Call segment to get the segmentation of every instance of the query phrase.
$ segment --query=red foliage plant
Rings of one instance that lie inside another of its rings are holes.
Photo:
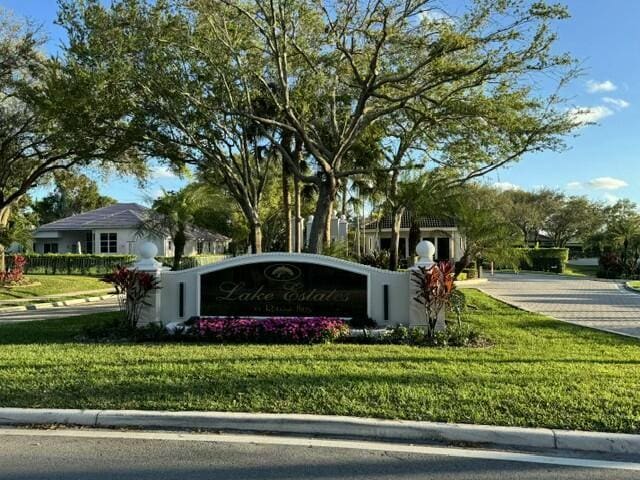
[[[12,265],[8,271],[4,272],[0,272],[0,285],[12,285],[21,283],[24,279],[24,272],[27,261],[25,257],[21,255],[14,255]]]
[[[454,266],[453,262],[444,262],[444,261],[429,267],[419,267],[412,272],[412,280],[417,289],[417,293],[414,299],[424,307],[427,324],[427,337],[433,338],[439,313],[448,305],[454,288]]]
[[[117,292],[121,312],[123,312],[125,325],[130,328],[136,328],[142,312],[143,307],[149,305],[146,299],[148,293],[159,288],[159,281],[154,275],[125,267],[118,266],[112,273],[104,277],[103,281],[113,284]]]

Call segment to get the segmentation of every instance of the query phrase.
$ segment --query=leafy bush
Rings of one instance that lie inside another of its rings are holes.
[[[368,252],[361,256],[359,261],[361,264],[370,266],[382,269],[387,269],[389,266],[389,252],[385,250],[373,250],[375,251]]]
[[[597,274],[598,277],[603,278],[620,278],[625,271],[625,267],[620,256],[613,252],[609,252],[600,256],[599,261],[599,268]]]
[[[367,336],[367,330],[375,328],[377,325],[376,321],[370,317],[365,315],[361,316],[357,316],[352,318],[348,323],[351,329],[358,329],[362,330],[364,335]]]
[[[297,343],[306,344],[330,342],[349,334],[349,329],[346,323],[341,319],[332,317],[276,317],[263,319],[249,318],[214,317],[200,317],[195,324],[195,333],[203,338],[219,342],[283,343]]]
[[[26,258],[22,255],[16,255],[11,259],[13,260],[8,270],[4,272],[0,272],[0,286],[15,285],[20,284],[24,279],[24,272],[27,262]]]
[[[468,280],[477,278],[477,270],[474,266],[473,268],[468,268],[464,269],[460,275],[458,277],[459,280],[462,280],[463,278],[461,278],[464,274],[464,278]]]
[[[460,347],[481,346],[485,346],[489,345],[488,340],[481,335],[478,331],[468,324],[459,324],[455,325],[448,325],[444,330],[436,332],[433,337],[429,337],[422,328],[412,328],[401,325],[388,329],[386,333],[378,339],[380,343],[418,346]]]
[[[569,256],[569,249],[565,248],[526,248],[524,249],[519,249],[523,254],[523,258],[519,265],[522,270],[530,270],[539,271],[560,273],[564,272]]]

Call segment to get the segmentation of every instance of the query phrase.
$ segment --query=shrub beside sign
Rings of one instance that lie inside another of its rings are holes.
[[[333,267],[303,262],[261,262],[231,267],[200,275],[200,316],[318,316],[362,317],[367,315],[367,276]]]

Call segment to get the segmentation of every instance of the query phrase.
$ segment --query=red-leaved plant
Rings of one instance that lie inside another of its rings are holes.
[[[25,257],[21,255],[15,255],[12,262],[11,267],[8,271],[0,272],[0,285],[4,286],[7,285],[11,285],[20,284],[24,279],[24,271],[27,261]]]
[[[417,293],[414,300],[424,307],[424,310],[427,328],[426,334],[428,338],[433,338],[435,334],[435,329],[439,313],[445,309],[449,302],[452,293],[454,289],[454,266],[453,262],[440,262],[430,267],[420,267],[412,271],[412,280],[417,289]]]
[[[134,330],[139,322],[143,307],[150,305],[146,298],[148,293],[159,288],[159,281],[154,275],[125,267],[118,266],[112,273],[105,276],[102,280],[114,285],[118,298],[120,309],[123,314],[123,326]]]

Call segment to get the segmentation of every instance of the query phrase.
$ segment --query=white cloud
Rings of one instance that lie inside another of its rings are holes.
[[[600,177],[592,179],[587,184],[592,188],[599,190],[616,190],[628,186],[627,182],[623,180],[610,177]]]
[[[590,79],[587,83],[587,91],[590,93],[605,92],[609,92],[614,91],[618,88],[614,83],[609,80],[601,81],[603,82],[598,82]]]
[[[454,22],[453,18],[443,11],[443,10],[433,8],[425,10],[418,13],[418,17],[419,17],[421,21],[426,21],[436,23],[442,23],[453,24]]]
[[[609,193],[605,193],[604,195],[603,193],[603,198],[607,204],[612,205],[616,203],[619,199],[619,197]]]
[[[158,165],[152,168],[151,173],[152,178],[157,180],[160,179],[173,179],[178,178],[173,171],[172,171],[166,166],[162,165]]]
[[[521,187],[515,184],[508,182],[497,182],[492,185],[499,190],[503,191],[512,190],[521,190]]]
[[[630,104],[629,102],[623,99],[617,98],[607,97],[603,97],[602,100],[606,103],[612,104],[613,105],[621,109],[627,108],[631,105]]]
[[[583,188],[583,184],[581,182],[577,181],[573,181],[568,183],[567,182],[566,188],[571,189],[579,189]]]
[[[568,113],[571,120],[577,125],[585,125],[597,122],[604,118],[614,114],[614,111],[605,106],[595,106],[591,107],[577,107],[570,109]]]

